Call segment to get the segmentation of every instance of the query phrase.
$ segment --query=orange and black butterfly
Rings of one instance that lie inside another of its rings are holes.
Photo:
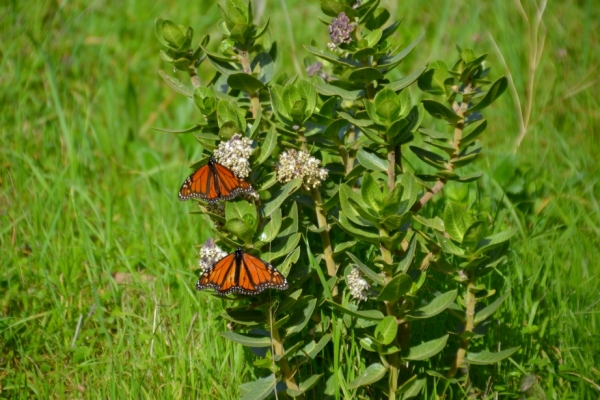
[[[284,290],[288,289],[288,283],[284,276],[270,264],[258,258],[244,252],[240,246],[236,251],[228,255],[216,262],[202,273],[196,285],[197,291],[213,287],[219,295],[226,295],[232,292],[236,292],[246,295],[254,295],[259,293],[266,289],[275,289]]]
[[[243,179],[237,177],[232,171],[216,162],[212,155],[207,164],[201,167],[188,177],[184,182],[179,192],[179,200],[184,201],[194,198],[198,198],[212,203],[222,200],[230,200],[242,193],[252,192],[253,190],[251,185]]]

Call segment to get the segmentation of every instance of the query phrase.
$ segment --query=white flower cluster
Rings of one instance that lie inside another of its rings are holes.
[[[239,134],[234,134],[231,139],[225,142],[220,142],[218,147],[213,154],[215,161],[231,170],[238,178],[246,178],[250,172],[250,164],[248,160],[253,150],[251,146],[252,144],[252,140]]]
[[[204,271],[210,267],[215,263],[227,255],[227,253],[217,246],[212,238],[209,238],[201,247],[199,254],[200,256],[199,264],[199,268]]]
[[[291,149],[280,154],[278,163],[276,164],[277,178],[278,182],[286,183],[296,178],[302,178],[306,189],[318,187],[322,181],[326,179],[328,175],[327,169],[323,168],[319,168],[320,160],[303,151],[298,151]]]
[[[366,280],[362,277],[359,269],[355,266],[347,277],[348,288],[350,291],[351,296],[359,301],[366,301],[367,299],[366,291],[371,287]]]

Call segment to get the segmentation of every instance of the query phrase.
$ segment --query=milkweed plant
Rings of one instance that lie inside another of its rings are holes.
[[[503,269],[514,230],[508,230],[478,206],[479,198],[452,203],[443,188],[476,187],[482,174],[474,165],[483,147],[479,139],[488,126],[484,111],[507,89],[507,78],[492,79],[486,56],[458,47],[454,62],[434,61],[408,72],[401,63],[416,50],[424,35],[400,34],[400,21],[390,22],[390,13],[376,1],[322,0],[322,42],[304,46],[306,73],[287,77],[284,71],[276,71],[277,43],[265,40],[270,20],[255,26],[252,5],[242,0],[226,0],[220,8],[222,19],[216,23],[222,35],[217,41],[206,35],[194,42],[193,29],[159,18],[155,22],[156,37],[164,47],[159,56],[189,78],[181,80],[163,71],[158,72],[171,88],[195,102],[197,123],[179,133],[193,133],[205,155],[191,167],[206,165],[210,157],[250,183],[253,190],[225,202],[196,201],[202,213],[211,221],[212,237],[200,248],[199,273],[238,248],[273,265],[290,282],[287,290],[266,290],[253,296],[233,293],[224,298],[209,290],[198,293],[223,302],[228,330],[213,340],[230,340],[248,348],[258,379],[240,386],[242,398],[263,399],[276,392],[279,398],[374,398],[405,399],[418,396],[472,396],[489,390],[494,365],[519,350],[502,348],[482,339],[497,327],[489,322],[509,293],[497,293],[486,274]],[[199,77],[198,68],[214,71]],[[398,46],[400,37],[409,44]]]

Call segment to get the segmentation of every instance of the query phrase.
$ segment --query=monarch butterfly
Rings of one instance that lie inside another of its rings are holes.
[[[242,248],[238,247],[236,251],[228,255],[216,262],[201,274],[196,286],[197,290],[212,288],[216,290],[219,295],[226,295],[232,292],[237,292],[246,295],[254,295],[259,293],[266,289],[275,289],[284,290],[288,289],[288,283],[284,276],[270,264],[258,258],[244,252]]]
[[[216,162],[212,155],[207,164],[201,167],[192,174],[185,180],[180,189],[178,195],[180,200],[183,201],[193,198],[199,198],[211,203],[223,200],[231,200],[241,193],[252,192],[253,190],[250,184],[244,180],[235,176],[232,171]]]

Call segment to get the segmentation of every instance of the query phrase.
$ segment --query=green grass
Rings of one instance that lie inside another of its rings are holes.
[[[218,42],[216,3],[210,1],[149,3],[131,0],[119,2],[7,2],[0,6],[0,104],[0,245],[0,398],[236,398],[241,383],[254,379],[251,353],[217,336],[226,326],[216,318],[224,304],[194,290],[197,246],[208,237],[207,220],[187,214],[194,206],[177,201],[176,192],[186,174],[188,164],[201,156],[193,137],[159,133],[151,127],[184,128],[195,123],[196,113],[190,101],[170,91],[155,70],[168,68],[158,57],[159,46],[153,31],[153,19],[158,16],[193,26],[197,37],[206,32]],[[508,93],[486,113],[491,125],[478,166],[487,174],[480,189],[485,206],[495,218],[522,228],[522,235],[514,239],[510,266],[489,276],[499,290],[510,288],[512,292],[482,345],[523,345],[522,351],[495,369],[504,382],[518,382],[524,372],[536,373],[548,398],[597,398],[600,360],[600,194],[597,155],[600,150],[600,121],[597,66],[600,62],[600,10],[589,0],[577,2],[551,2],[544,18],[548,35],[536,79],[529,131],[516,155],[511,155],[518,128],[513,99]],[[408,63],[400,66],[397,77],[435,58],[453,62],[455,44],[488,52],[497,77],[504,71],[487,33],[498,43],[522,98],[527,79],[527,32],[514,2],[438,1],[430,2],[384,2],[404,18],[398,40],[408,42],[424,29],[427,35]],[[272,16],[270,37],[280,40],[278,70],[292,76],[308,54],[301,47],[314,39],[323,45],[327,42],[326,27],[313,17],[319,14],[318,2],[268,1],[265,16]],[[446,196],[460,196],[458,189],[449,186]],[[287,23],[282,4],[286,4],[291,24]],[[200,76],[205,84],[211,76]]]

